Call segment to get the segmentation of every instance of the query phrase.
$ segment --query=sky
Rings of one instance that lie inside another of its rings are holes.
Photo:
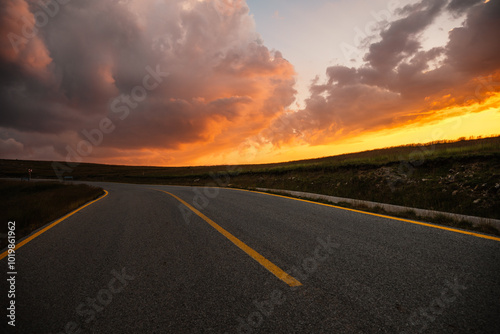
[[[136,165],[177,166],[276,162],[320,157],[398,145],[464,137],[500,135],[500,0],[308,0],[44,0],[3,0],[0,7],[0,158],[61,161],[70,166],[83,162]]]

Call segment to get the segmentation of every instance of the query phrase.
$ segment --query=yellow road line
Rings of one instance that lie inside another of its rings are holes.
[[[151,188],[151,189],[163,192],[173,197],[179,201],[195,213],[229,240],[238,247],[259,263],[278,278],[290,286],[293,287],[302,285],[299,281],[285,272],[256,251],[254,250],[217,224],[198,210],[177,196],[169,192],[163,190],[155,189]]]
[[[477,237],[491,240],[500,241],[500,238],[483,234],[476,233],[443,226],[420,222],[412,220],[385,215],[374,213],[353,209],[337,206],[332,204],[328,204],[286,196],[257,191],[243,189],[231,188],[230,189],[249,192],[290,199],[324,206],[331,207],[343,210],[355,212],[370,215],[389,219],[406,222],[419,225],[458,233]]]
[[[58,224],[86,207],[100,200],[108,195],[108,191],[104,190],[105,194],[94,200],[86,204],[67,214],[54,222],[48,226],[39,231],[25,239],[21,242],[17,244],[14,250],[16,250],[20,248],[26,244],[40,235],[44,233]],[[0,255],[0,261],[8,255],[8,250],[6,251]]]

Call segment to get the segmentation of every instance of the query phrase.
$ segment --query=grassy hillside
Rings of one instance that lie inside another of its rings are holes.
[[[448,212],[500,219],[500,137],[471,140],[461,140],[453,142],[439,142],[410,145],[316,159],[273,164],[230,166],[176,167],[175,168],[119,166],[88,164],[80,164],[71,173],[75,180],[83,180],[207,186],[213,185],[249,188],[262,187],[303,191]],[[56,178],[50,162],[35,162],[8,160],[0,160],[0,177],[23,177],[27,168],[33,168],[33,177],[46,178]]]

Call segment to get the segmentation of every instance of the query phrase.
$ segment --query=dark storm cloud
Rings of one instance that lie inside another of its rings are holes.
[[[261,43],[245,1],[194,0],[144,1],[110,1],[94,0],[51,1],[46,9],[35,1],[9,0],[0,4],[0,34],[3,38],[0,50],[0,104],[2,108],[0,123],[2,155],[35,158],[66,157],[68,144],[73,147],[86,138],[83,132],[98,128],[104,118],[109,118],[114,128],[92,153],[99,158],[105,151],[109,156],[126,155],[127,150],[170,149],[175,150],[198,142],[203,153],[236,145],[260,131],[294,99],[294,67],[277,52],[271,51]]]
[[[457,70],[465,72],[471,75],[480,74],[484,75],[498,70],[500,61],[500,1],[491,1],[481,6],[471,8],[463,27],[453,29],[450,33],[450,40],[446,48],[447,62]]]

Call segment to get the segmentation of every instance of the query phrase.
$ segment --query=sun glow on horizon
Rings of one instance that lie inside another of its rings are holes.
[[[239,151],[223,155],[216,155],[203,159],[193,161],[193,166],[208,165],[260,164],[265,163],[275,163],[307,159],[311,159],[344,154],[411,144],[422,144],[435,141],[446,140],[455,140],[463,137],[467,138],[474,137],[486,137],[500,135],[500,98],[500,94],[496,94],[483,103],[464,107],[447,108],[446,113],[452,116],[438,120],[424,121],[393,128],[374,131],[345,138],[333,143],[322,145],[300,145],[284,147],[278,149],[269,144],[259,151],[255,148],[243,154]]]
[[[468,138],[487,137],[500,135],[500,93],[490,97],[482,103],[466,106],[449,108],[436,112],[436,115],[441,114],[441,119],[436,116],[389,128],[343,136],[334,142],[319,145],[301,144],[292,144],[276,147],[269,143],[256,146],[248,145],[211,154],[206,152],[199,157],[193,157],[189,144],[180,151],[176,151],[157,149],[141,149],[131,156],[129,151],[114,158],[102,158],[94,159],[90,162],[123,165],[173,167],[258,164],[275,163],[319,158],[344,154],[411,144],[423,144],[435,141],[448,140],[456,140],[463,137]]]

